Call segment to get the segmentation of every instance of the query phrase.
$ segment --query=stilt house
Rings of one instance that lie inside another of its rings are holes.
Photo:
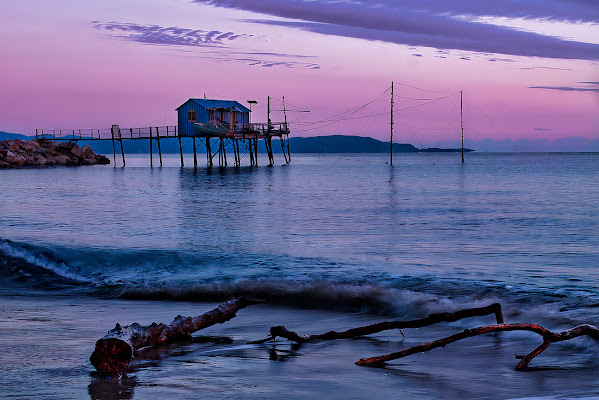
[[[191,98],[177,108],[178,116],[178,131],[180,136],[193,137],[206,136],[200,127],[207,126],[221,127],[234,132],[242,132],[244,128],[248,129],[250,121],[250,110],[236,101],[229,100],[203,99]]]

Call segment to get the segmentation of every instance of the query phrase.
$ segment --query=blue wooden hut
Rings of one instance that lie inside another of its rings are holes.
[[[200,137],[207,136],[208,129],[214,127],[236,132],[242,132],[244,128],[248,129],[250,121],[250,110],[236,101],[229,100],[203,99],[191,98],[177,108],[178,116],[178,131],[180,136],[193,137]]]

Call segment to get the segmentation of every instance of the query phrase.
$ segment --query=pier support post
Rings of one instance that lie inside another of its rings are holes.
[[[250,158],[250,166],[254,166],[254,158],[252,146],[251,139],[248,139],[247,141],[248,145],[248,149]]]
[[[158,127],[156,127],[157,137],[157,142],[159,154],[160,166],[161,168],[163,165],[161,151],[160,138],[159,131]],[[168,130],[168,127],[167,128]],[[168,133],[167,134],[168,136]]]
[[[116,150],[114,136],[113,134],[112,138],[113,156],[113,164],[115,168],[116,166]]]
[[[177,135],[179,143],[180,151],[180,155],[181,167],[184,167],[183,151],[182,150],[181,136],[179,135]]]
[[[152,132],[152,127],[149,128],[150,132],[149,141],[150,141],[149,145],[150,149],[150,166],[153,167],[153,155]]]
[[[124,168],[126,165],[126,163],[124,153],[123,143],[122,138],[119,138],[120,145],[121,149],[123,165]]]
[[[257,138],[255,139],[254,140],[254,145],[255,161],[255,165],[258,166],[258,138]]]
[[[272,151],[272,139],[269,135],[265,140],[265,145],[266,147],[269,160],[269,166],[273,166],[274,164],[274,159]]]
[[[206,142],[207,156],[207,160],[209,167],[212,167],[213,165],[213,158],[211,150],[211,145],[210,138],[208,137],[206,137]]]
[[[226,151],[226,144],[225,140],[221,138],[221,144],[222,152],[223,164],[225,167],[228,166]]]
[[[289,162],[285,149],[285,147],[284,138],[282,134],[280,137],[280,141],[282,152],[283,154],[285,159],[285,163],[288,164]]]
[[[193,151],[194,163],[194,167],[197,167],[197,156],[196,143],[195,136],[192,138],[193,142]]]

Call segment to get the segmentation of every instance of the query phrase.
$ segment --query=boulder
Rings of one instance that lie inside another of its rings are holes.
[[[36,153],[35,158],[36,165],[46,165],[47,163],[47,159],[41,155]]]
[[[110,160],[106,157],[102,155],[95,155],[96,163],[98,164],[105,165],[110,164]]]
[[[81,150],[84,159],[88,159],[90,156],[94,154],[93,151],[92,147],[88,145],[86,145],[81,148]]]
[[[1,168],[41,165],[81,165],[110,164],[110,160],[104,156],[94,154],[93,149],[88,145],[80,147],[75,143],[71,142],[65,143],[58,143],[48,140],[41,140],[23,141],[19,139],[0,141],[0,156]]]
[[[35,158],[32,154],[24,153],[26,154],[22,154],[22,158],[23,156],[25,160],[24,166],[29,166],[38,165]]]
[[[76,144],[71,148],[70,153],[73,155],[78,159],[84,159],[85,157],[80,147]]]
[[[59,145],[55,142],[51,141],[42,141],[44,142],[40,143],[43,148],[46,152],[50,154],[55,155],[57,154],[58,146]]]
[[[22,166],[26,163],[25,157],[24,157],[9,150],[4,158],[5,162],[18,166]]]
[[[20,149],[23,142],[23,141],[19,139],[16,139],[11,141],[12,142],[9,146],[9,148],[10,150],[15,152],[19,150]]]
[[[54,158],[56,165],[66,165],[70,163],[71,162],[69,156],[62,154],[55,156]]]

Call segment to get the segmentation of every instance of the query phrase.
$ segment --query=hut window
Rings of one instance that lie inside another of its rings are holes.
[[[191,111],[188,111],[187,116],[188,116],[187,120],[190,122],[196,122],[197,120],[197,111],[195,110]]]

